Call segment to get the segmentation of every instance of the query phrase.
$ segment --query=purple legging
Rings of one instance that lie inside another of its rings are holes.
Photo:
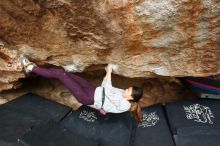
[[[64,71],[66,70],[61,69],[49,68],[49,69],[36,66],[34,68],[33,66],[32,72],[36,73],[38,75],[42,76],[46,78],[55,78],[62,82],[69,90],[75,97],[79,102],[85,105],[90,105],[94,104],[94,94],[96,87],[84,79],[78,76],[71,73]]]

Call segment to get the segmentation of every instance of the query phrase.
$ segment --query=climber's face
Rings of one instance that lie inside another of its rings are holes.
[[[132,93],[132,87],[130,87],[124,90],[126,91],[123,93],[123,97],[128,100],[133,100]]]

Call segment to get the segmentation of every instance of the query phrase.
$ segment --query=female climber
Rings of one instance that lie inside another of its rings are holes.
[[[142,88],[134,86],[128,88],[124,90],[122,89],[116,88],[112,86],[111,78],[112,70],[112,64],[105,67],[106,75],[103,80],[101,86],[96,87],[84,79],[72,73],[68,72],[63,69],[51,68],[43,68],[38,66],[34,63],[28,60],[28,58],[23,56],[24,57],[20,57],[20,62],[22,66],[26,73],[32,72],[43,77],[48,78],[53,78],[57,79],[63,83],[73,95],[77,100],[79,102],[85,105],[88,105],[94,108],[100,110],[101,114],[112,113],[120,113],[125,112],[130,110],[130,111],[134,112],[136,119],[140,122],[142,118],[141,110],[138,103],[142,96],[143,92]]]

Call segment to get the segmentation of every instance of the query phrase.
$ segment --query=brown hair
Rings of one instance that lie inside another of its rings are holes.
[[[140,122],[142,121],[142,115],[141,108],[139,104],[140,103],[138,103],[141,98],[143,94],[143,89],[139,87],[133,86],[132,89],[132,95],[130,95],[134,98],[133,99],[131,102],[131,107],[130,111],[133,112],[137,121]]]

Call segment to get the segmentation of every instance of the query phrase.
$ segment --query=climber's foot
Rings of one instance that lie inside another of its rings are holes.
[[[32,70],[35,65],[36,67],[36,64],[28,60],[28,58],[24,56],[21,56],[19,59],[21,64],[24,69],[26,73],[30,73]]]

